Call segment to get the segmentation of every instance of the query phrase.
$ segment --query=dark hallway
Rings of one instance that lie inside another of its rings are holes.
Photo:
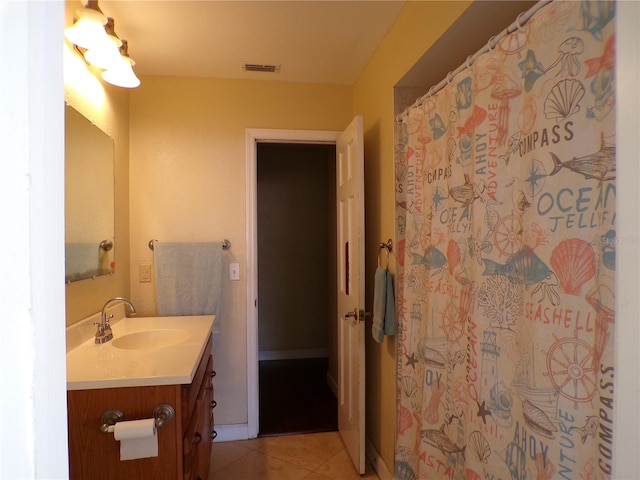
[[[335,431],[337,427],[337,400],[328,385],[326,375],[329,361],[325,358],[315,358],[311,359],[279,360],[259,361],[260,388],[259,393],[260,417],[259,436],[272,436],[290,434]]]

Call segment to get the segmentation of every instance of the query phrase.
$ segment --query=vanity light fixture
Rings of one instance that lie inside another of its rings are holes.
[[[136,63],[128,56],[128,44],[126,40],[122,40],[122,45],[119,50],[120,53],[119,58],[116,62],[107,69],[104,70],[101,75],[105,81],[114,85],[126,88],[135,88],[140,85],[140,81],[136,76],[132,68]]]
[[[134,88],[140,85],[140,81],[136,76],[131,67],[136,63],[128,56],[128,44],[126,40],[121,40],[115,32],[114,19],[105,16],[99,7],[97,0],[88,0],[86,6],[75,14],[76,19],[73,25],[65,30],[65,37],[73,44],[75,49],[87,63],[104,71],[100,74],[105,81],[114,85],[126,88]]]

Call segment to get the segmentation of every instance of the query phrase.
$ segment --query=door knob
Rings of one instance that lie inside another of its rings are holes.
[[[371,312],[365,312],[363,309],[359,310],[356,308],[354,308],[353,311],[349,311],[344,315],[345,319],[353,318],[354,319],[360,321],[364,321],[365,318],[371,316]]]

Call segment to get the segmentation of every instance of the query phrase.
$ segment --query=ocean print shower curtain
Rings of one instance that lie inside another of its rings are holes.
[[[615,326],[616,168],[615,83],[615,3],[606,1],[555,1],[541,8],[530,19],[448,81],[446,87],[405,112],[399,127],[396,157],[398,267],[396,272],[399,323],[398,398],[395,478],[399,480],[446,479],[489,480],[600,479],[611,478],[614,398],[613,334]]]

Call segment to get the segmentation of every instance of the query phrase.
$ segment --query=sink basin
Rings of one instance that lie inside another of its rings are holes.
[[[181,343],[189,339],[190,335],[188,331],[180,329],[155,329],[136,332],[117,337],[112,340],[112,346],[116,348],[131,350],[156,349]]]

